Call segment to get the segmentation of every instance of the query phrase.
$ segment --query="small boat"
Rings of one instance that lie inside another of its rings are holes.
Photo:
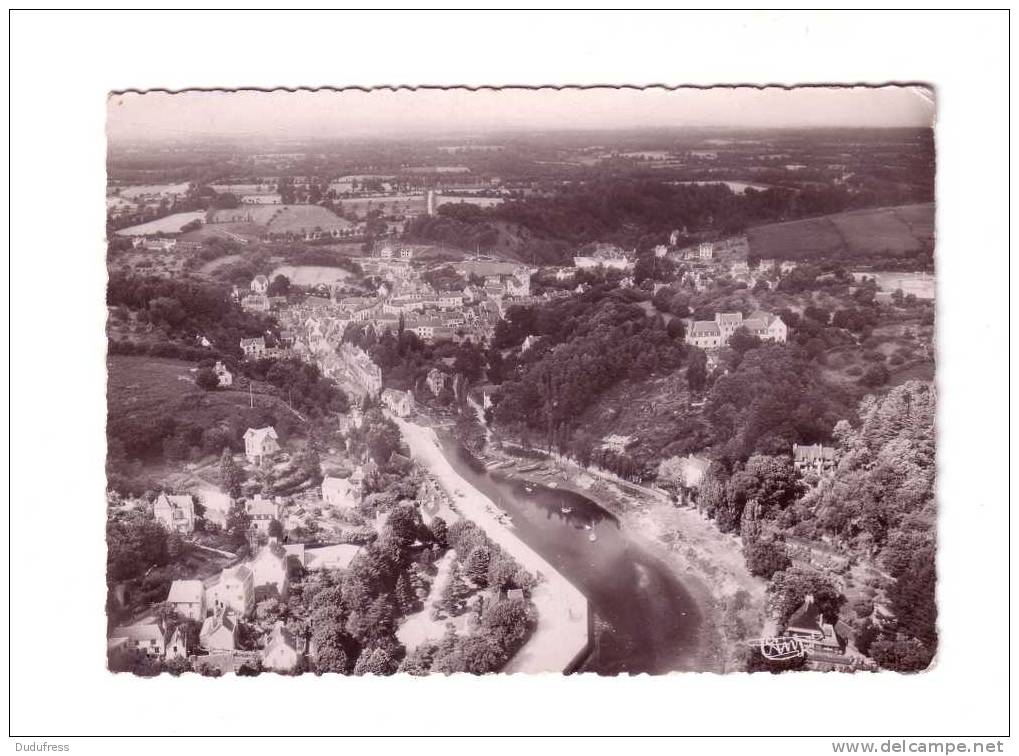
[[[564,514],[568,514],[572,512],[572,508],[565,505],[561,507],[561,512]]]
[[[597,541],[597,537],[596,533],[592,531],[589,535],[587,539],[591,542],[593,542]]]
[[[533,487],[529,485],[525,485],[525,490],[529,493],[533,492]]]
[[[586,523],[581,527],[585,530],[591,530],[591,525],[587,523]]]

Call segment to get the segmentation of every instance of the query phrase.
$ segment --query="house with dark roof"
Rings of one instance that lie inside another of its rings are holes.
[[[200,633],[199,640],[201,647],[209,651],[232,651],[236,649],[238,630],[237,623],[232,614],[225,608],[220,608],[215,614],[207,618],[203,624]]]

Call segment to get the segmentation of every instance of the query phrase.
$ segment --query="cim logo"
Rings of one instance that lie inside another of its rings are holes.
[[[778,637],[766,638],[750,642],[751,646],[758,647],[765,658],[774,661],[784,661],[806,655],[808,648],[796,637]]]

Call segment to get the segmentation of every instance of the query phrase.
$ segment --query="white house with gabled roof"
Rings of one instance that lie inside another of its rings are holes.
[[[244,434],[245,452],[247,458],[253,465],[260,465],[264,459],[271,457],[280,450],[277,433],[272,425],[258,429],[249,428]]]

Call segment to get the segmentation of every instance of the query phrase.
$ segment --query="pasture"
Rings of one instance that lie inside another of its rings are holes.
[[[265,231],[271,233],[290,233],[301,234],[316,231],[330,232],[347,230],[353,226],[351,222],[318,205],[245,205],[234,209],[223,209],[215,211],[212,222],[218,225],[225,223],[238,224],[249,224],[260,227]]]
[[[278,267],[271,272],[268,279],[272,280],[278,275],[283,275],[295,285],[308,286],[327,285],[344,281],[351,276],[350,272],[342,268],[326,266],[316,266],[312,265],[306,266],[283,265]]]
[[[139,236],[154,235],[158,233],[171,234],[179,233],[182,227],[194,221],[204,221],[206,215],[205,211],[193,211],[189,212],[177,213],[159,219],[122,229],[115,233],[120,236]]]
[[[893,258],[909,256],[933,240],[934,232],[934,204],[922,204],[853,211],[815,218],[749,228],[747,233],[752,255],[758,258],[772,258],[780,260],[806,260],[813,258],[834,256],[845,257],[886,257]]]
[[[204,429],[227,427],[238,439],[247,427],[278,423],[277,429],[299,427],[293,412],[275,396],[266,392],[276,389],[266,384],[253,381],[251,395],[247,392],[246,380],[236,381],[234,390],[203,391],[195,383],[196,365],[182,360],[140,356],[111,355],[107,357],[107,402],[109,423],[126,418],[136,426],[159,428],[168,418],[180,423],[197,425]]]
[[[142,196],[169,196],[186,194],[189,187],[188,182],[176,184],[167,184],[139,185],[122,187],[119,191],[119,196],[132,200]]]
[[[449,204],[467,204],[474,205],[481,208],[487,208],[497,206],[503,203],[503,198],[497,197],[461,196],[453,196],[437,195],[435,202],[437,207]]]

